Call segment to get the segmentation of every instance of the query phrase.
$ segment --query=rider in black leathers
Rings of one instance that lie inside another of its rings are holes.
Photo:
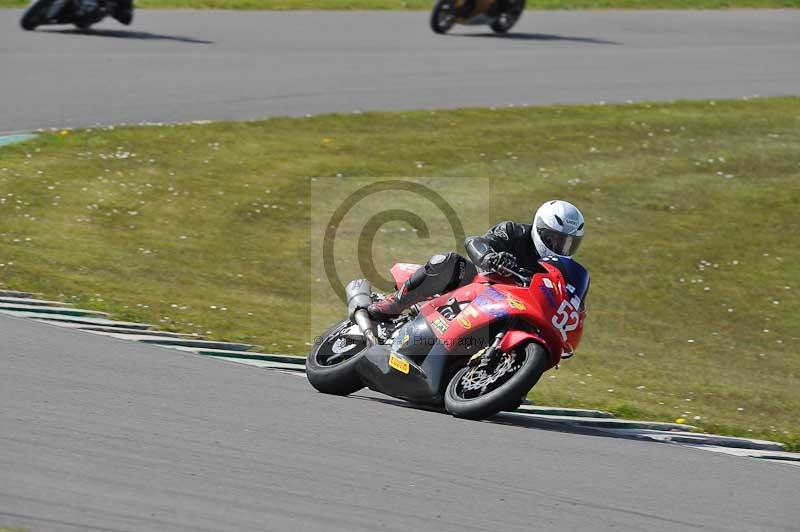
[[[368,307],[368,311],[373,318],[383,320],[394,318],[413,305],[437,294],[445,293],[471,282],[479,269],[483,271],[497,271],[500,265],[510,269],[519,268],[534,270],[542,256],[572,256],[577,249],[584,234],[584,223],[582,214],[573,205],[563,201],[554,200],[544,203],[537,212],[533,224],[524,224],[507,221],[495,225],[484,236],[468,237],[464,243],[470,261],[455,252],[433,255],[425,265],[414,273],[395,293]]]
[[[489,9],[487,14],[494,17],[497,16],[510,8],[513,0],[496,0]],[[457,15],[467,17],[475,8],[475,0],[468,0],[462,4],[458,10]]]
[[[125,25],[130,25],[133,18],[133,0],[114,0],[110,13],[113,18]],[[99,0],[79,0],[76,16],[79,18],[91,18],[99,8]]]

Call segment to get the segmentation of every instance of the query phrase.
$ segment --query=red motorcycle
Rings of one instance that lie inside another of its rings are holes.
[[[373,322],[365,307],[382,296],[373,293],[367,280],[354,280],[346,288],[350,318],[335,325],[316,341],[307,359],[306,374],[312,386],[325,394],[347,395],[364,387],[420,405],[442,406],[454,416],[475,419],[484,419],[502,411],[516,409],[544,372],[572,354],[580,342],[585,318],[583,301],[589,286],[589,273],[578,263],[568,258],[550,257],[539,261],[536,271],[514,271],[504,268],[499,272],[479,273],[469,284],[416,305],[410,312],[387,322]],[[397,264],[390,270],[398,287],[421,266],[416,264]]]

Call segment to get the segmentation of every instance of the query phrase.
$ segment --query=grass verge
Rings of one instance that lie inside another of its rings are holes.
[[[206,9],[271,10],[430,10],[434,0],[138,0],[135,5],[140,8],[183,8]],[[736,8],[800,8],[800,0],[528,0],[528,9],[713,9]],[[0,7],[22,7],[28,4],[28,0],[0,0]]]
[[[34,290],[53,298],[71,297],[78,304],[112,312],[121,318],[153,322],[167,328],[266,345],[267,350],[304,354],[310,341],[309,176],[489,176],[492,180],[492,198],[478,198],[473,209],[490,212],[492,220],[528,220],[540,200],[564,196],[580,206],[588,218],[588,235],[579,257],[593,274],[587,329],[578,357],[545,377],[532,395],[536,402],[609,409],[619,413],[669,421],[679,418],[713,431],[781,440],[800,448],[800,334],[796,328],[800,307],[800,221],[800,97],[759,100],[594,106],[568,106],[279,118],[257,122],[93,130],[47,134],[34,141],[0,150],[0,287]],[[384,240],[381,268],[391,259],[418,261],[439,248],[432,244],[406,247],[401,238],[390,253]],[[342,314],[338,304],[323,303],[333,317]]]

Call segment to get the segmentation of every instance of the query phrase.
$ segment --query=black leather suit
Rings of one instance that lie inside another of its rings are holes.
[[[519,267],[531,270],[535,268],[540,257],[536,251],[531,234],[531,225],[505,221],[494,226],[483,236],[469,237],[464,241],[469,260],[455,252],[433,255],[426,264],[411,277],[404,288],[404,292],[414,291],[414,300],[420,300],[440,293],[444,293],[471,282],[478,270],[487,270],[484,260],[487,255],[494,252],[506,252],[515,256]]]

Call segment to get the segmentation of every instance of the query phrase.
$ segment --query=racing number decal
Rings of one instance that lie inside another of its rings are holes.
[[[552,323],[555,328],[559,330],[563,340],[567,340],[567,333],[577,329],[580,319],[578,311],[576,309],[580,307],[580,299],[574,296],[571,301],[563,300],[561,304],[552,319]]]

